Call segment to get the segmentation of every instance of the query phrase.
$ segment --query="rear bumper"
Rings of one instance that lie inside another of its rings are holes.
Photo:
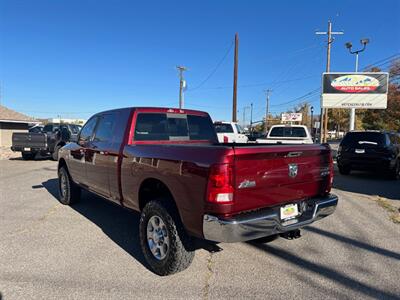
[[[16,146],[12,146],[11,149],[12,151],[17,152],[47,152],[50,150],[46,147],[28,147]],[[28,149],[30,150],[25,150]]]
[[[342,167],[349,167],[356,170],[384,170],[389,169],[394,167],[396,160],[388,157],[368,157],[363,159],[357,158],[348,158],[338,157],[337,160],[339,166]]]
[[[243,214],[234,218],[226,219],[219,219],[218,217],[210,215],[205,215],[203,219],[203,234],[205,239],[218,242],[238,242],[256,239],[297,229],[312,223],[329,215],[335,211],[338,201],[338,196],[332,194],[321,198],[314,198],[306,201],[300,202],[302,207],[300,216],[289,221],[282,222],[279,215],[280,207],[266,209],[259,211]]]

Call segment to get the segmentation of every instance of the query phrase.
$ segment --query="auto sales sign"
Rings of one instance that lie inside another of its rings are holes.
[[[323,73],[322,84],[322,107],[327,108],[352,108],[375,109],[387,109],[388,73],[380,72],[360,72],[358,73]]]

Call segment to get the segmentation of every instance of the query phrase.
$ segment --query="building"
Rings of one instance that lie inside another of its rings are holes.
[[[5,106],[0,105],[0,147],[10,147],[12,144],[12,134],[15,132],[27,132],[30,125],[36,124],[40,122],[34,120],[30,117],[5,107]]]
[[[85,124],[86,120],[84,119],[80,119],[62,118],[50,118],[46,120],[48,124],[49,123],[63,123],[74,124],[81,125]]]

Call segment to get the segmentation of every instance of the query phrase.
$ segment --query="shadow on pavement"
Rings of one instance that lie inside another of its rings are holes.
[[[32,159],[26,160],[21,157],[13,157],[9,158],[9,160],[16,161],[37,161],[52,160],[51,157],[47,156],[38,156]]]
[[[378,299],[398,299],[398,295],[378,289],[361,282],[331,268],[308,260],[289,252],[284,249],[265,244],[260,244],[249,242],[248,244],[271,255],[276,257],[287,263],[288,262],[301,268],[333,281],[347,288],[358,292],[364,295]]]
[[[368,195],[377,195],[386,198],[394,200],[400,200],[400,187],[399,189],[400,182],[392,180],[387,179],[381,174],[377,173],[373,173],[353,171],[348,175],[340,175],[336,169],[335,174],[333,185],[334,188],[344,191],[363,194]]]
[[[331,232],[326,231],[315,227],[307,226],[304,229],[307,231],[326,237],[333,239],[337,241],[351,245],[380,255],[395,259],[396,260],[400,260],[400,253],[398,253],[375,246],[366,243]]]
[[[149,270],[149,268],[141,251],[139,237],[139,223],[140,215],[136,212],[130,211],[86,191],[82,191],[81,201],[80,201],[70,207],[101,228],[104,233],[118,245]],[[50,179],[42,183],[43,187],[58,201],[58,179]],[[36,189],[40,187],[38,185],[31,187]]]

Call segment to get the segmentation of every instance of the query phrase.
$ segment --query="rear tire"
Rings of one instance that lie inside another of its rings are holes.
[[[342,175],[349,175],[351,171],[350,167],[339,166],[338,169],[339,167],[339,173]]]
[[[400,161],[398,160],[395,165],[395,167],[391,170],[389,170],[388,177],[389,175],[389,179],[394,180],[399,180],[400,178]]]
[[[157,274],[163,276],[170,275],[184,270],[189,267],[193,260],[195,254],[193,249],[191,240],[186,233],[180,220],[178,213],[175,208],[166,201],[158,200],[154,200],[147,203],[142,211],[139,225],[140,241],[142,251],[147,262],[152,270]]]
[[[58,183],[59,195],[59,200],[62,204],[67,205],[71,205],[79,201],[81,195],[81,191],[80,187],[75,184],[72,180],[66,168],[64,166],[59,169],[58,174],[59,179]]]

